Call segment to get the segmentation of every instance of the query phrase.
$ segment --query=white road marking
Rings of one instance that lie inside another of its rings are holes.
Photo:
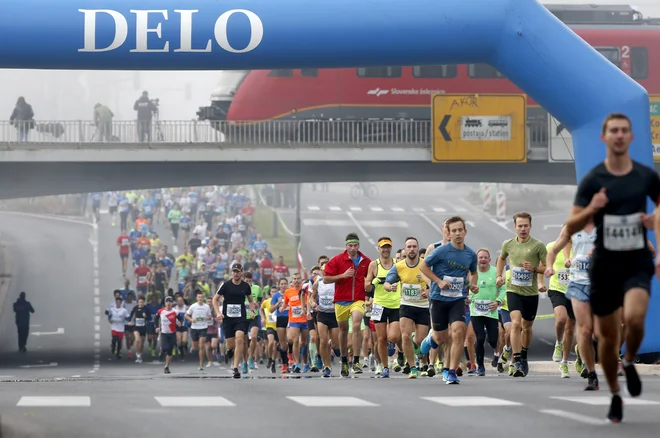
[[[398,207],[391,207],[391,210],[394,212],[404,212],[405,210],[404,208]]]
[[[99,253],[98,255],[99,237],[98,227],[95,223],[90,241],[93,253],[94,275],[94,309],[96,315],[100,315],[100,280],[98,267],[99,265]],[[94,337],[95,341],[94,344],[95,348],[100,347],[100,316],[96,316],[95,320],[94,331]],[[95,372],[100,368],[100,357],[95,354],[92,371]]]
[[[94,294],[95,296],[99,296],[100,294],[100,288],[96,287],[94,289]]]
[[[90,397],[84,396],[23,396],[18,402],[16,406],[27,407],[87,407],[91,406],[91,401]]]
[[[356,206],[350,206],[349,209],[354,212],[360,212],[362,211],[362,207]]]
[[[376,206],[371,206],[370,209],[372,212],[382,212],[384,211],[383,208]]]
[[[224,397],[204,397],[197,396],[193,397],[154,397],[157,402],[163,407],[234,407],[236,405]]]
[[[94,309],[96,314],[99,314],[100,312],[100,307],[96,306],[98,307],[94,307],[96,308]]]
[[[492,218],[489,220],[496,225],[499,226],[505,230],[509,232],[513,232],[507,224],[507,222],[502,222]]]
[[[307,407],[375,407],[379,405],[355,397],[337,396],[313,396],[293,397],[289,396],[287,398],[297,403]]]
[[[413,210],[414,212],[419,213],[424,213],[426,210],[423,208],[418,207],[414,207]]]
[[[442,236],[442,231],[440,226],[432,220],[425,214],[423,213],[419,213],[419,216],[423,219],[435,230]]]
[[[361,221],[361,223],[364,227],[381,228],[407,228],[409,227],[408,223],[404,221],[382,220],[367,220],[365,221]]]
[[[351,227],[355,224],[350,220],[334,219],[323,219],[303,218],[303,224],[307,226],[312,226],[335,227]]]
[[[307,208],[309,209],[307,210],[314,211],[319,211],[321,207],[313,205],[309,205]]]
[[[100,325],[95,325],[95,331],[100,331]]]
[[[100,323],[100,316],[98,315],[96,316],[95,317],[95,323]]]
[[[375,240],[369,236],[369,235],[361,224],[356,220],[354,216],[351,212],[347,212],[346,214],[352,222],[358,229],[364,238],[364,239],[368,240],[370,244],[375,246],[376,244]]]
[[[422,397],[422,399],[451,407],[490,407],[521,406],[523,403],[514,402],[507,400],[489,397],[475,396],[457,396],[455,397]]]
[[[29,213],[18,212],[2,211],[1,214],[8,214],[17,215],[36,218],[41,219],[58,221],[87,226],[92,227],[95,225],[93,223],[87,222],[67,218],[59,217]]]
[[[462,207],[455,207],[455,211],[457,212],[461,212],[462,213],[467,212],[467,209]]]
[[[607,424],[607,420],[578,414],[573,412],[569,412],[560,410],[540,410],[539,412],[546,414],[568,419],[574,420],[580,422],[591,425],[603,425]]]
[[[59,328],[55,331],[49,332],[37,332],[29,333],[34,336],[54,335],[59,334],[63,334],[65,333],[65,329],[63,328]]]
[[[23,365],[21,368],[40,368],[53,367],[57,367],[59,363],[55,362],[51,362],[47,364]]]
[[[609,406],[611,402],[611,398],[608,396],[586,396],[564,397],[558,397],[554,396],[549,398],[595,406]],[[656,401],[624,397],[623,400],[625,406],[636,405],[660,405],[660,402]]]
[[[338,212],[342,211],[341,207],[337,206],[328,206],[329,210],[334,212]]]
[[[94,303],[95,305],[99,305],[100,303],[100,298],[98,297],[94,297]]]
[[[445,208],[439,207],[434,207],[431,209],[435,212],[439,213],[443,213],[447,211]]]

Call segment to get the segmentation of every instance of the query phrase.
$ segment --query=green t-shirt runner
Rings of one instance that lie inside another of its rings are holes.
[[[478,294],[471,294],[470,313],[470,317],[481,316],[485,316],[491,318],[498,319],[499,317],[497,308],[490,310],[488,305],[493,301],[497,301],[500,305],[506,298],[506,288],[503,284],[499,289],[496,285],[497,270],[494,266],[490,266],[490,269],[486,272],[482,272],[478,270],[478,279],[477,284],[479,288]]]
[[[538,267],[540,263],[545,263],[547,252],[546,246],[540,241],[530,236],[526,242],[520,243],[517,236],[503,243],[500,256],[504,259],[509,259],[509,264],[511,272],[511,277],[506,283],[506,291],[514,293],[523,296],[538,296],[538,282],[537,273],[527,270],[522,267],[523,262],[529,262],[534,268]]]
[[[255,319],[259,313],[259,310],[263,293],[261,287],[255,284],[252,284],[251,287],[253,301],[257,304],[257,309],[253,310],[250,310],[249,307],[246,307],[247,319]],[[249,302],[246,297],[246,306]]]

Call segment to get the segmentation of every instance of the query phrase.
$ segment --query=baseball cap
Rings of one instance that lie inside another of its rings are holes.
[[[392,241],[388,239],[382,239],[378,241],[378,246],[379,248],[387,245],[392,246],[393,246]]]
[[[243,270],[243,268],[241,264],[236,264],[232,267],[232,271],[237,271],[242,272]]]
[[[167,296],[165,299],[165,302],[173,302],[173,298],[171,296]]]

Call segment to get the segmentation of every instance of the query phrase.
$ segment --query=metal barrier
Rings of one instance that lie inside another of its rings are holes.
[[[318,145],[329,144],[360,147],[409,144],[415,144],[421,147],[431,147],[431,121],[395,120],[390,121],[376,120],[349,121],[317,120],[307,121],[279,120],[256,122],[219,121],[154,121],[149,124],[141,124],[136,121],[114,121],[110,124],[97,126],[93,121],[39,121],[17,122],[0,121],[0,143],[11,144],[70,144],[74,143],[85,144],[123,144],[177,144],[192,143],[222,146],[245,145],[273,145],[284,146],[294,144]]]

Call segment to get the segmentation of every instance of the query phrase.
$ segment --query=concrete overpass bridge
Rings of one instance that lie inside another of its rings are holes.
[[[110,190],[215,184],[380,181],[501,182],[547,184],[574,184],[576,180],[572,162],[549,163],[547,149],[528,147],[526,163],[432,163],[431,121],[302,121],[288,120],[263,122],[224,122],[166,121],[154,122],[148,131],[150,137],[139,140],[137,121],[113,122],[111,136],[102,139],[93,121],[65,121],[35,122],[26,139],[18,137],[23,127],[0,121],[0,198],[8,198]]]

